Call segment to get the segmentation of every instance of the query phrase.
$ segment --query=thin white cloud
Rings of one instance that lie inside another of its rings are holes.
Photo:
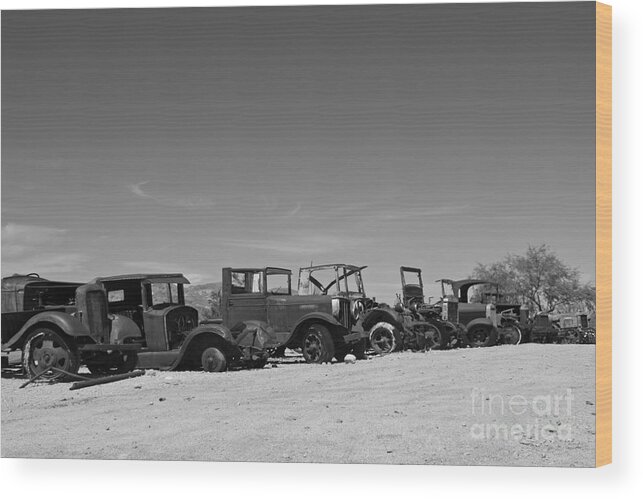
[[[287,213],[286,217],[293,217],[297,215],[300,211],[302,207],[300,203],[297,203],[295,207]]]
[[[149,199],[163,206],[187,208],[196,208],[213,207],[216,203],[210,196],[196,195],[183,196],[172,192],[164,192],[160,190],[144,189],[143,187],[150,184],[151,180],[146,180],[138,183],[130,184],[126,186],[128,190],[138,197],[145,199]]]
[[[142,186],[147,184],[150,182],[148,181],[143,181],[141,182],[127,185],[127,187],[131,192],[140,197],[145,198],[150,198],[153,196],[151,196],[142,189]]]

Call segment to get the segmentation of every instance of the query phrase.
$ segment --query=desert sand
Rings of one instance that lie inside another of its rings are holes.
[[[3,457],[346,463],[558,466],[593,466],[594,460],[595,406],[594,345],[525,345],[426,352],[401,352],[348,364],[307,365],[295,356],[269,363],[264,369],[231,371],[223,373],[147,371],[144,376],[70,392],[70,383],[35,383],[19,390],[25,378],[3,377],[1,387],[2,401],[1,452]]]

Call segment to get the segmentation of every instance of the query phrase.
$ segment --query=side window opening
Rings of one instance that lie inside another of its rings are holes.
[[[262,274],[259,272],[231,272],[231,294],[237,294],[262,293]]]

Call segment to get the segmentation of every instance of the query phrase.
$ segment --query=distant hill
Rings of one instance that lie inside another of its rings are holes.
[[[221,282],[217,282],[213,283],[207,283],[195,285],[185,285],[185,298],[186,304],[192,306],[198,310],[200,319],[208,318],[212,317],[210,301],[212,294],[220,291],[221,287]]]

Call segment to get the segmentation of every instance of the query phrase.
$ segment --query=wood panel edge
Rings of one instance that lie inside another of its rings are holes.
[[[612,463],[612,273],[612,87],[612,8],[608,5],[596,2],[596,295],[596,328],[597,332],[596,357],[596,467]]]

